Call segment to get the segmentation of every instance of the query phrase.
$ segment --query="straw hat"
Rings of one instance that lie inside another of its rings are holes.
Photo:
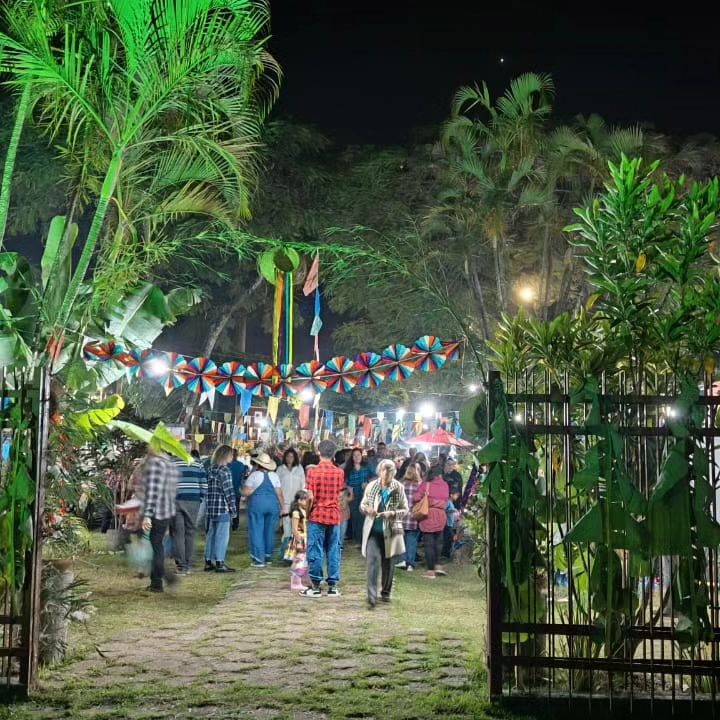
[[[253,463],[270,471],[274,471],[276,469],[277,465],[271,458],[267,453],[262,453],[252,459]]]

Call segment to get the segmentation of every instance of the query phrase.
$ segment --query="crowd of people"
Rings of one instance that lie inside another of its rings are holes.
[[[383,442],[370,449],[348,448],[337,450],[333,442],[325,440],[301,455],[292,447],[242,457],[228,445],[219,445],[204,462],[194,449],[189,463],[150,450],[138,474],[137,497],[140,526],[149,538],[153,554],[149,591],[162,592],[165,584],[190,573],[198,527],[205,528],[204,571],[220,573],[236,572],[225,562],[232,527],[237,529],[241,508],[245,506],[251,568],[262,568],[278,560],[291,565],[291,588],[308,598],[320,597],[325,582],[327,597],[339,597],[343,548],[354,544],[367,560],[367,602],[372,609],[379,601],[390,602],[395,569],[414,572],[423,554],[425,568],[422,576],[431,580],[447,575],[445,562],[452,557],[455,531],[464,507],[475,488],[478,470],[474,467],[466,484],[455,459],[442,452],[431,461],[421,451],[394,455]],[[166,555],[173,555],[176,567],[174,574],[165,573]]]

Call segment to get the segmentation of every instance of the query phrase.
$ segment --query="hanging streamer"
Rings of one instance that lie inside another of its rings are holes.
[[[284,279],[284,274],[278,273],[275,283],[274,314],[273,312],[273,341],[272,352],[274,365],[278,365],[279,361],[280,327],[282,314]]]
[[[315,358],[319,363],[319,334],[322,328],[322,322],[320,314],[321,310],[321,300],[319,287],[315,291],[315,302],[314,317],[310,333],[314,338],[314,346]]]
[[[285,363],[291,365],[293,361],[293,273],[287,273],[285,277]]]

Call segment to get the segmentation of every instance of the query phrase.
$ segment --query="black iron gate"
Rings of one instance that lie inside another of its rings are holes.
[[[41,533],[44,504],[43,479],[46,471],[49,416],[49,376],[40,371],[32,383],[24,383],[23,378],[10,370],[2,369],[0,377],[0,424],[2,447],[2,463],[0,473],[0,493],[10,494],[13,484],[13,455],[19,448],[25,457],[31,458],[30,478],[34,483],[34,498],[30,510],[30,523],[26,523],[25,531],[32,534],[30,549],[17,561],[24,566],[21,588],[13,588],[0,580],[0,695],[27,695],[31,690],[37,676],[41,579]],[[26,429],[18,431],[18,425]]]
[[[717,546],[697,549],[698,562],[704,563],[704,582],[694,590],[703,595],[708,621],[699,637],[688,642],[689,620],[675,607],[680,559],[676,556],[651,557],[645,576],[633,566],[627,552],[615,549],[610,560],[621,569],[624,622],[617,622],[615,642],[603,641],[610,615],[607,609],[592,606],[593,594],[588,590],[596,547],[589,543],[568,543],[564,538],[571,526],[588,511],[588,500],[573,488],[574,475],[593,442],[582,418],[584,409],[572,403],[568,379],[549,378],[545,372],[535,371],[509,378],[491,374],[488,427],[495,421],[498,407],[504,407],[513,430],[539,462],[535,481],[538,500],[532,510],[531,530],[537,553],[532,560],[528,583],[514,612],[508,606],[502,546],[518,530],[512,517],[508,534],[502,536],[505,518],[496,510],[488,510],[488,662],[490,694],[494,699],[511,698],[533,703],[543,698],[573,709],[670,712],[679,717],[704,710],[720,714],[720,569]],[[613,423],[624,447],[627,477],[646,499],[656,486],[671,439],[668,424],[679,392],[672,377],[653,377],[642,385],[642,393],[626,392],[625,380],[614,383],[613,392],[608,392],[603,381],[598,397],[604,421]],[[720,491],[720,397],[713,394],[711,382],[707,382],[696,405],[704,410],[704,421],[694,432],[709,464],[709,479],[716,496]],[[711,512],[718,519],[718,497],[712,497]],[[601,593],[594,594],[596,605],[601,604]]]

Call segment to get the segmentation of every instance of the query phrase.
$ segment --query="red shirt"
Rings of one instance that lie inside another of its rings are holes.
[[[311,511],[308,520],[312,522],[330,525],[338,525],[341,521],[339,498],[345,487],[345,479],[344,472],[329,460],[321,459],[319,465],[308,468],[306,475],[306,488],[313,496]]]

